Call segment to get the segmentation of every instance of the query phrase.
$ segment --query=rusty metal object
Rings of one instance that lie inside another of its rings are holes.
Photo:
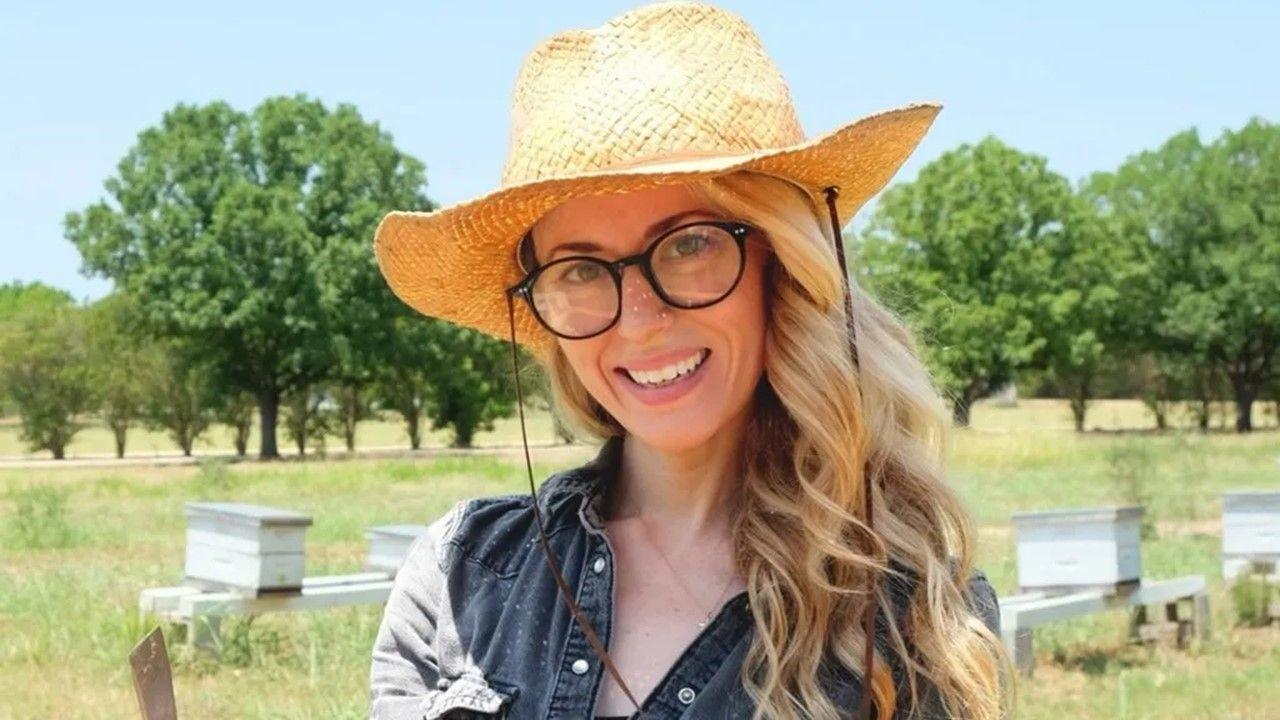
[[[129,656],[134,685],[140,708],[142,720],[177,720],[177,715],[170,663],[164,638],[161,628],[157,626],[134,647]]]

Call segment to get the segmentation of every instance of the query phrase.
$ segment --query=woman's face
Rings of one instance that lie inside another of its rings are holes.
[[[638,265],[623,270],[621,314],[616,324],[601,335],[579,340],[556,339],[578,377],[594,398],[629,431],[653,446],[673,451],[699,446],[724,429],[734,433],[750,411],[750,401],[763,369],[764,339],[766,316],[763,280],[766,250],[760,246],[761,240],[754,232],[746,244],[746,262],[742,277],[732,293],[717,304],[697,309],[680,309],[667,305],[653,290]],[[688,188],[676,184],[623,193],[570,199],[548,212],[534,225],[533,240],[539,264],[569,255],[588,255],[610,260],[642,252],[660,233],[650,229],[667,220],[667,228],[699,220],[733,220],[696,201]],[[679,370],[683,374],[664,383],[647,382]]]

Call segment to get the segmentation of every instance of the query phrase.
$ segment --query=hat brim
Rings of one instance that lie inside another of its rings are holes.
[[[527,230],[547,211],[570,198],[689,181],[741,170],[751,170],[785,177],[817,193],[831,184],[839,188],[835,206],[843,223],[888,183],[925,135],[942,106],[936,103],[917,103],[866,116],[802,143],[745,154],[670,160],[545,179],[504,187],[473,199],[429,212],[392,211],[383,218],[375,231],[374,252],[381,272],[393,293],[417,312],[478,330],[502,340],[509,337],[505,292],[521,278],[514,249]],[[525,304],[516,303],[517,340],[541,359],[547,358],[555,338],[539,325]]]

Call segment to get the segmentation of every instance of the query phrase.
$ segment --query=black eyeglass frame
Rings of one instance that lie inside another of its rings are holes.
[[[622,305],[622,273],[629,265],[638,265],[652,289],[669,306],[679,309],[701,309],[723,301],[735,290],[744,273],[746,262],[745,242],[751,234],[761,232],[753,225],[742,221],[698,220],[671,228],[657,237],[641,252],[611,261],[588,255],[572,255],[557,259],[528,271],[520,281],[506,290],[508,296],[521,296],[541,325],[555,336],[572,340],[586,339],[600,335],[612,328],[621,317]],[[652,266],[652,256],[657,247],[674,234],[697,226],[712,226],[728,232],[738,245],[739,264],[734,279],[725,292],[712,300],[689,305],[676,302],[663,289],[657,279]],[[588,261],[604,267],[614,281],[617,300],[614,317],[598,331],[584,335],[567,335],[552,328],[539,312],[530,293],[539,276],[548,269],[558,265],[575,261]]]

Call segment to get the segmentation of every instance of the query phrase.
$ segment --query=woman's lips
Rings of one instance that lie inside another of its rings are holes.
[[[633,380],[623,368],[615,368],[614,373],[620,380],[623,387],[644,404],[655,405],[670,403],[689,393],[705,376],[712,354],[709,349],[704,349],[705,354],[702,360],[695,369],[675,379],[669,383],[656,387],[644,385]]]

